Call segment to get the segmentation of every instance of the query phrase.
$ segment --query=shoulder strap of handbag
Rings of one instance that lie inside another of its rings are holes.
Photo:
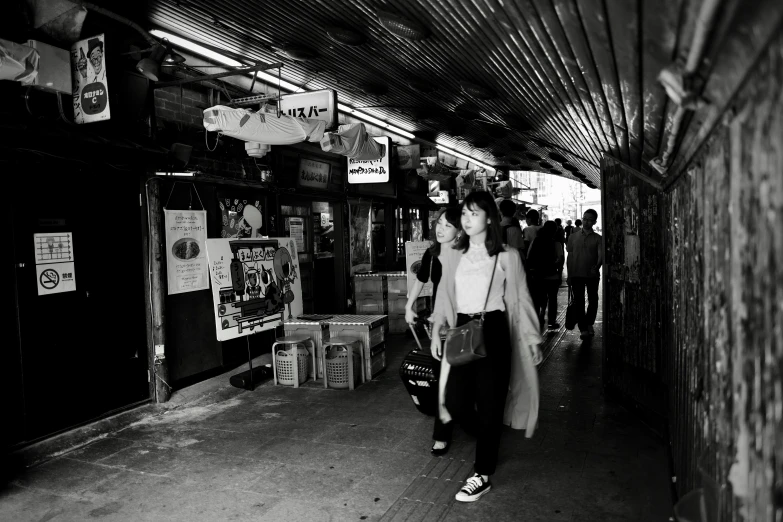
[[[499,254],[496,254],[496,259],[493,268],[492,274],[489,281],[489,285],[481,314],[482,322],[485,312],[486,314],[486,308],[487,306],[492,284],[493,283],[494,275],[498,262]]]

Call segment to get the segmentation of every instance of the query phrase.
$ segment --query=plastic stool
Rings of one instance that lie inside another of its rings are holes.
[[[277,367],[276,360],[276,347],[279,345],[292,345],[292,351],[294,355],[293,373],[294,381],[293,388],[299,388],[299,375],[298,366],[296,358],[297,351],[296,349],[298,345],[301,345],[311,353],[313,358],[313,372],[317,371],[315,348],[314,342],[310,336],[302,335],[290,335],[288,336],[280,337],[276,339],[272,346],[272,354],[274,381],[275,385],[278,385]],[[306,348],[309,342],[310,349]]]
[[[335,337],[324,343],[321,352],[321,360],[324,371],[324,387],[328,389],[328,379],[326,369],[326,353],[331,346],[343,346],[347,348],[349,356],[348,367],[348,389],[353,391],[355,378],[353,374],[354,368],[353,361],[353,357],[355,353],[354,345],[358,343],[358,351],[360,359],[360,383],[365,383],[365,366],[363,344],[361,339],[349,337]]]

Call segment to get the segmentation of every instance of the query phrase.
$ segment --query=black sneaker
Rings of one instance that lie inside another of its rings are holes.
[[[487,480],[483,480],[482,476],[478,474],[475,474],[467,479],[466,483],[456,495],[456,500],[462,502],[475,502],[491,489],[491,483]]]

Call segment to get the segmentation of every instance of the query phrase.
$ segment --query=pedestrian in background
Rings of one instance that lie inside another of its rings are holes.
[[[585,339],[594,335],[594,325],[598,308],[598,288],[600,280],[600,269],[603,263],[603,251],[602,236],[596,233],[592,229],[596,222],[598,215],[594,209],[587,209],[583,215],[581,229],[575,230],[568,239],[567,248],[568,254],[568,283],[572,288],[574,296],[573,305],[576,309],[579,329],[581,333],[580,338]],[[585,289],[587,291],[588,307],[585,313]]]
[[[524,244],[523,251],[524,255],[523,257],[525,260],[529,252],[530,246],[535,238],[540,227],[539,224],[540,217],[538,211],[531,209],[526,213],[526,222],[527,226],[523,229],[523,240]]]
[[[522,229],[516,217],[516,204],[511,200],[502,200],[499,205],[499,209],[502,215],[501,225],[502,237],[503,243],[512,248],[521,250],[524,246],[522,234]]]
[[[566,237],[564,229],[562,226],[562,221],[560,218],[556,218],[554,221],[556,225],[557,229],[556,240],[561,243],[564,244],[566,240]]]
[[[567,225],[564,228],[565,236],[567,242],[567,239],[570,235],[574,228],[570,219],[566,221]]]
[[[581,230],[582,224],[582,220],[578,219],[576,219],[574,228],[573,229],[571,232],[572,234],[580,230]]]
[[[529,286],[533,295],[533,299],[539,319],[541,329],[543,330],[546,311],[548,307],[548,327],[552,329],[559,328],[557,321],[557,295],[562,279],[562,270],[564,262],[564,254],[563,245],[558,239],[559,233],[555,222],[547,221],[539,231],[531,246],[527,265]]]

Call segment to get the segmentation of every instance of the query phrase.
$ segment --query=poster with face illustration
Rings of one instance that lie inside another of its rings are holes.
[[[280,325],[284,319],[292,319],[302,314],[303,310],[299,265],[295,240],[291,238],[272,238],[261,237],[241,239],[222,238],[205,240],[212,288],[217,340],[223,341],[268,330]]]
[[[105,48],[105,39],[103,33],[77,42],[71,47],[71,57],[74,121],[80,124],[110,119],[109,96],[106,77]]]

